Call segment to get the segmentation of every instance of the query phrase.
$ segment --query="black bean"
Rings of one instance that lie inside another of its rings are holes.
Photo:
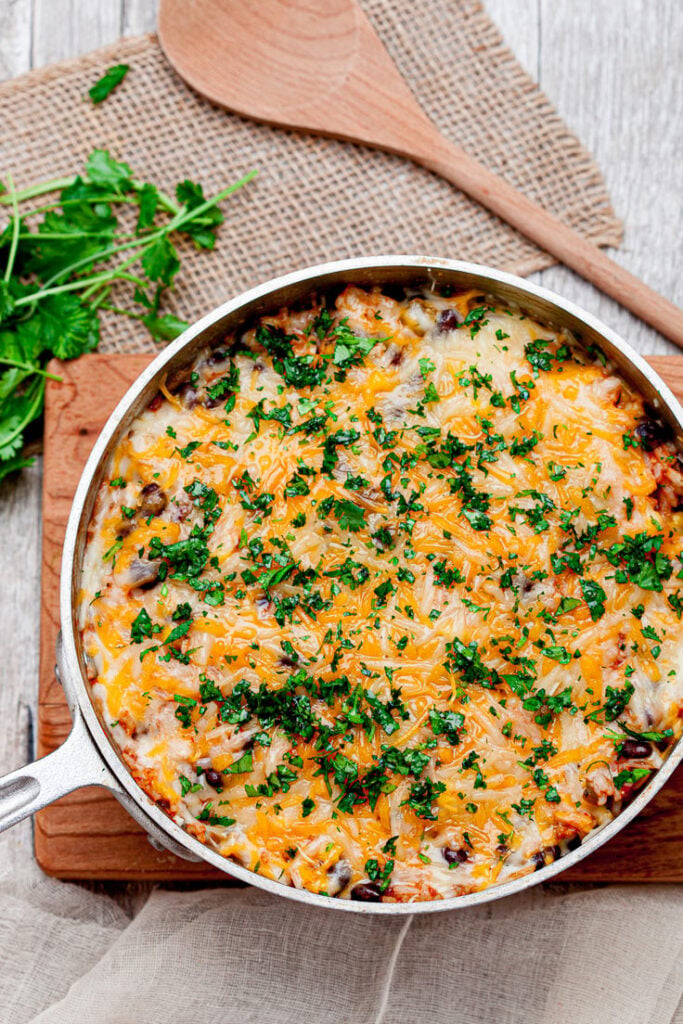
[[[573,836],[567,843],[567,848],[569,851],[573,851],[581,846],[582,840],[580,836]]]
[[[143,589],[149,589],[157,583],[159,578],[159,563],[154,563],[143,560],[136,559],[131,564],[128,570],[128,578],[132,587],[139,587]]]
[[[203,403],[205,407],[210,409],[214,408],[218,406],[225,401],[225,396],[215,397],[213,398],[207,395],[205,398]]]
[[[402,302],[406,297],[406,295],[404,287],[398,284],[388,283],[382,284],[382,294],[394,299],[399,302]]]
[[[454,308],[449,308],[439,312],[437,316],[436,323],[437,329],[439,333],[445,333],[456,329],[464,321],[464,317]]]
[[[198,397],[197,392],[193,386],[188,382],[181,385],[175,392],[177,396],[188,409],[192,409],[197,403]]]
[[[218,772],[213,769],[208,769],[204,772],[204,776],[207,783],[209,785],[215,789],[222,789],[223,785],[223,776]]]
[[[560,846],[556,845],[552,847],[547,847],[540,851],[537,851],[533,856],[532,860],[535,865],[535,870],[540,870],[548,864],[560,858],[561,854]]]
[[[350,896],[352,900],[368,902],[379,902],[382,898],[382,894],[380,888],[376,883],[368,882],[362,882],[357,884],[351,889]]]
[[[533,590],[535,583],[528,576],[523,573],[517,573],[514,581],[519,583],[520,592],[522,596],[526,596]]]
[[[223,363],[228,359],[229,354],[227,351],[220,349],[216,349],[207,357],[206,362],[207,364],[212,366]]]
[[[328,879],[327,888],[329,895],[333,896],[337,895],[344,889],[351,879],[352,875],[352,869],[348,862],[343,859],[339,859],[327,872]]]
[[[143,487],[140,493],[139,500],[139,506],[141,513],[145,516],[153,515],[158,517],[168,504],[168,498],[164,490],[155,482],[151,482]]]
[[[621,746],[619,757],[626,759],[641,759],[649,757],[652,753],[652,747],[651,742],[632,739],[627,739]]]
[[[648,451],[652,450],[667,439],[669,433],[666,427],[658,421],[649,419],[645,419],[636,426],[634,432],[640,443],[643,448]]]
[[[460,864],[466,862],[468,859],[468,854],[466,850],[462,849],[458,849],[451,847],[444,847],[442,852],[444,858],[448,864]]]

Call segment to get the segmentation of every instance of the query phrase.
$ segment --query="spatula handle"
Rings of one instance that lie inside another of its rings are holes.
[[[683,349],[683,311],[612,260],[600,249],[525,196],[442,136],[435,132],[434,144],[424,156],[417,157],[420,163],[442,176],[514,227],[525,236],[652,326],[679,347]]]

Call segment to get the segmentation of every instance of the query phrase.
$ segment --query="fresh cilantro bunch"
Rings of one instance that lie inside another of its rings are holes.
[[[42,183],[17,192],[9,175],[5,186],[0,182],[0,206],[9,207],[9,220],[0,234],[0,479],[31,462],[22,456],[25,428],[41,414],[49,358],[70,359],[95,349],[99,341],[99,310],[110,310],[142,322],[155,340],[170,341],[188,325],[160,308],[164,293],[172,284],[181,264],[173,237],[189,237],[198,249],[213,249],[216,229],[224,218],[217,204],[254,177],[254,171],[207,200],[200,185],[187,180],[178,184],[172,197],[150,183],[135,180],[128,164],[115,160],[105,149],[95,149],[88,158],[83,174]],[[131,302],[124,309],[110,302],[112,287],[126,281],[131,289]]]

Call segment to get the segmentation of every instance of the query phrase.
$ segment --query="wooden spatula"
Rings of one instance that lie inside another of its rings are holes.
[[[356,0],[161,0],[158,22],[159,37],[166,56],[180,75],[203,96],[244,116],[264,122],[359,142],[405,156],[442,176],[683,348],[683,312],[613,261],[599,249],[442,136],[420,108]]]

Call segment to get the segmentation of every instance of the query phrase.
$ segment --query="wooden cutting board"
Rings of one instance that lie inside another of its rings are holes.
[[[59,625],[58,590],[62,544],[71,502],[84,464],[98,434],[118,400],[149,361],[149,356],[92,354],[66,364],[54,362],[50,369],[62,377],[62,383],[48,382],[46,398],[44,474],[40,676],[37,740],[39,757],[49,753],[65,740],[71,723],[63,694],[54,674],[55,643]],[[36,814],[35,850],[38,863],[46,873],[63,878],[141,880],[226,879],[225,875],[205,865],[185,862],[166,852],[158,852],[150,844],[145,833],[109,793],[94,787],[74,792]],[[562,875],[562,880],[605,881],[683,881],[683,765],[669,783],[633,824],[577,867]],[[651,357],[651,363],[683,401],[683,356]]]

